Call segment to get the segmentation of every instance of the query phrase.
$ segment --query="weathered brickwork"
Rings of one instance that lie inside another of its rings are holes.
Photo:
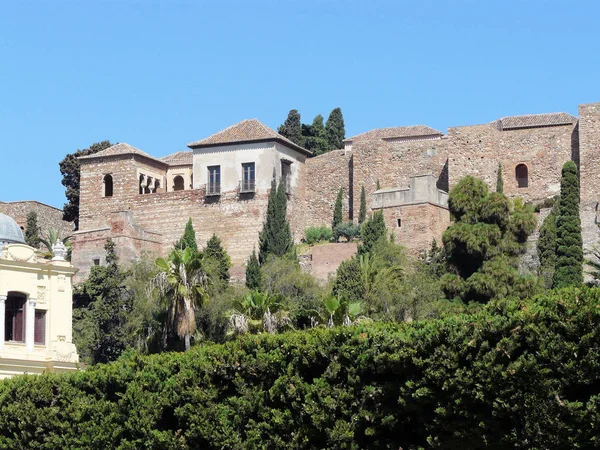
[[[330,225],[332,221],[335,201],[340,188],[344,190],[343,216],[345,221],[350,217],[349,204],[351,193],[350,175],[353,161],[352,153],[344,150],[335,150],[316,157],[308,159],[305,166],[306,184],[303,194],[303,217],[294,217],[298,222],[302,221],[302,229],[298,230],[300,234],[304,234],[304,229],[309,226]]]
[[[410,178],[418,175],[433,174],[438,180],[438,188],[446,190],[448,183],[446,165],[447,157],[447,139],[441,139],[432,140],[397,142],[393,143],[382,141],[353,142],[353,189],[354,193],[353,208],[357,216],[360,205],[360,192],[363,184],[367,195],[367,207],[370,208],[370,199],[376,188],[378,179],[382,188],[408,187],[410,183]]]
[[[449,128],[447,137],[426,126],[401,127],[365,133],[346,141],[347,150],[336,150],[307,160],[304,151],[256,121],[244,121],[196,144],[193,151],[208,154],[215,138],[219,146],[231,145],[230,152],[219,153],[224,158],[241,157],[243,152],[263,170],[261,160],[267,153],[257,147],[273,148],[272,159],[278,178],[283,177],[284,164],[291,165],[293,185],[289,190],[288,213],[295,240],[300,241],[307,227],[331,223],[336,194],[341,186],[344,190],[344,217],[356,221],[359,209],[361,187],[365,185],[368,211],[372,207],[373,196],[403,198],[406,194],[389,192],[406,189],[424,176],[432,176],[433,195],[439,200],[447,194],[437,194],[438,190],[447,191],[463,177],[470,174],[482,179],[494,190],[496,186],[498,163],[503,166],[504,192],[510,197],[522,197],[525,201],[536,202],[560,193],[561,168],[565,161],[573,160],[581,166],[582,221],[585,245],[589,247],[598,240],[597,214],[600,192],[600,103],[579,106],[579,118],[562,113],[506,117],[487,124]],[[100,253],[106,237],[110,235],[121,239],[122,254],[127,257],[143,251],[166,252],[182,234],[187,220],[192,217],[200,246],[215,232],[221,238],[238,272],[257,242],[266,212],[268,189],[262,188],[250,195],[223,191],[219,197],[207,197],[204,189],[189,189],[189,182],[183,191],[165,192],[174,183],[167,177],[173,167],[134,148],[134,153],[108,155],[82,160],[81,183],[80,228],[74,247],[74,260],[86,265]],[[414,254],[428,248],[434,238],[439,242],[450,221],[446,203],[435,200],[429,201],[404,201],[382,204],[388,231]],[[161,180],[155,193],[138,194],[141,172]],[[108,173],[113,177],[113,197],[103,197],[103,180]],[[223,168],[241,170],[238,160],[232,165],[232,159],[223,161]],[[207,168],[194,166],[193,170],[204,176]],[[115,225],[120,221],[128,224],[121,230]],[[250,142],[260,142],[259,146],[244,146]],[[383,191],[375,193],[378,180]],[[256,183],[265,183],[264,173]],[[270,147],[261,143],[277,142]]]
[[[561,170],[564,163],[572,159],[572,155],[578,151],[574,134],[575,125],[568,125],[499,131],[494,123],[481,125],[450,128],[448,137],[449,147],[449,170],[451,187],[466,175],[472,175],[482,179],[494,190],[496,186],[498,163],[503,166],[504,193],[510,197],[520,196],[526,201],[539,201],[560,193]],[[520,164],[526,165],[528,176],[528,187],[519,187],[516,176],[516,167]]]
[[[43,235],[51,228],[57,229],[61,232],[61,236],[66,237],[73,233],[73,224],[62,220],[63,211],[54,207],[35,201],[16,201],[14,202],[0,202],[0,212],[13,218],[24,231],[26,230],[27,215],[31,212],[37,213],[37,223]]]

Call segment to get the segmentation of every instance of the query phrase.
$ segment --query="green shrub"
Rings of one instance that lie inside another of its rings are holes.
[[[600,444],[600,371],[600,290],[570,288],[530,300],[494,300],[469,314],[409,324],[374,324],[278,334],[247,335],[227,343],[194,347],[187,353],[167,353],[142,357],[130,351],[116,362],[68,375],[21,376],[0,382],[0,448],[54,449],[59,448],[147,448],[208,449],[301,448],[393,449],[440,448],[598,448]]]
[[[333,233],[330,227],[323,225],[322,226],[310,227],[305,230],[305,242],[310,245],[316,244],[316,243],[324,241],[331,241],[333,237]]]
[[[349,221],[350,222],[345,222],[340,224],[336,227],[334,231],[334,235],[337,241],[341,237],[345,238],[348,242],[360,236],[361,228],[359,225],[355,225],[354,223]]]

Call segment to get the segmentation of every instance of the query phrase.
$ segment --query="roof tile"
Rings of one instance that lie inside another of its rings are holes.
[[[497,121],[498,130],[505,130],[525,128],[544,127],[549,126],[568,125],[576,122],[577,118],[567,113],[562,112],[552,113],[512,116],[503,117]]]
[[[180,151],[160,158],[160,160],[170,165],[193,165],[193,152],[189,150],[186,151]]]
[[[431,136],[435,135],[442,137],[443,133],[430,127],[423,125],[411,126],[395,127],[374,129],[367,132],[350,137],[344,140],[347,141],[366,140],[389,139],[410,137]]]

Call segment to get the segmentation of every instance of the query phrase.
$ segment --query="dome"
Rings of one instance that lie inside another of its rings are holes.
[[[0,249],[4,244],[17,243],[25,243],[23,233],[21,229],[17,223],[10,217],[4,214],[0,213]]]

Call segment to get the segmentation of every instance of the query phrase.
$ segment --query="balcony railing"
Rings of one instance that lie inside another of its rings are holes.
[[[206,186],[206,196],[220,196],[221,194],[221,188],[220,183],[207,183]]]
[[[242,180],[241,182],[240,180],[239,192],[242,193],[254,193],[255,191],[255,180]]]

